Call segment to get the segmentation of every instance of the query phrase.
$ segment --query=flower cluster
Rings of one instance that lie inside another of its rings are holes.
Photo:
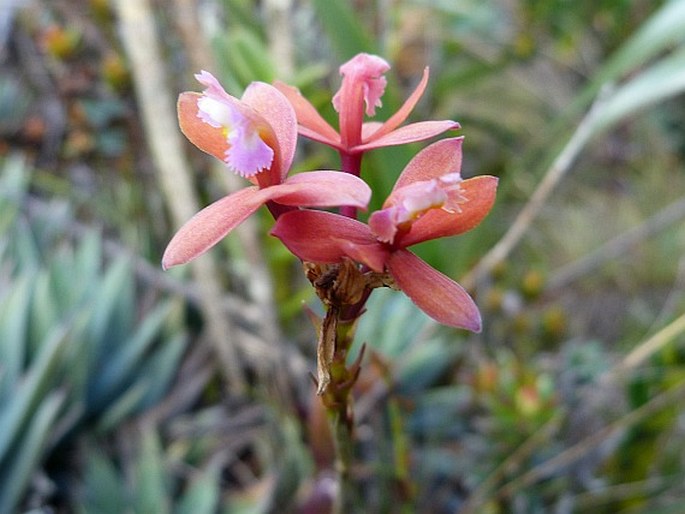
[[[167,247],[162,262],[164,268],[188,262],[209,249],[262,205],[266,205],[276,220],[271,233],[305,263],[321,267],[340,265],[355,270],[358,290],[365,291],[386,284],[402,290],[421,309],[440,323],[479,332],[482,319],[474,302],[461,286],[423,261],[407,248],[424,241],[461,234],[477,226],[493,206],[498,180],[490,175],[464,179],[460,176],[463,137],[450,137],[428,145],[407,164],[381,209],[370,214],[367,224],[356,219],[357,209],[366,209],[372,192],[360,176],[363,153],[377,148],[425,140],[460,127],[455,121],[443,120],[404,124],[427,87],[429,70],[399,110],[382,123],[364,120],[364,115],[373,117],[384,93],[389,64],[380,57],[361,53],[340,67],[342,85],[331,101],[340,118],[336,131],[295,88],[279,82],[274,84],[252,83],[239,100],[227,93],[210,73],[203,71],[195,77],[205,88],[203,93],[184,92],[179,96],[178,109],[181,130],[195,146],[224,162],[228,168],[253,184],[221,199],[199,212],[179,230]],[[288,176],[296,148],[298,134],[337,149],[341,158],[341,170],[317,170]],[[363,304],[369,294],[355,295],[355,301]],[[338,208],[338,213],[318,208]]]

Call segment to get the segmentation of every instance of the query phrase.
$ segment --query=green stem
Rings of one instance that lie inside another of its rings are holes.
[[[355,508],[356,489],[352,475],[351,468],[354,461],[354,420],[351,390],[357,378],[359,367],[359,361],[348,367],[346,363],[347,355],[353,341],[355,324],[358,317],[349,320],[342,312],[350,309],[342,309],[337,312],[338,318],[335,346],[335,351],[331,368],[331,381],[322,398],[327,411],[335,448],[335,469],[338,481],[338,491],[333,512],[339,514],[354,512]]]
[[[351,428],[347,421],[347,414],[339,411],[329,413],[329,419],[331,426],[334,439],[336,458],[335,465],[338,483],[338,493],[336,497],[333,510],[334,514],[345,514],[354,512],[355,504],[354,498],[356,497],[355,487],[351,475],[351,468],[353,461],[353,436]]]
[[[327,413],[335,450],[335,470],[338,476],[338,492],[333,511],[340,514],[354,512],[356,489],[352,472],[354,457],[354,425],[352,389],[358,377],[363,356],[363,346],[354,364],[347,365],[347,357],[353,341],[357,321],[364,311],[364,307],[374,286],[369,276],[362,273],[357,265],[348,260],[335,265],[305,264],[307,277],[326,306],[327,312],[321,323],[317,351],[317,362],[318,394]]]

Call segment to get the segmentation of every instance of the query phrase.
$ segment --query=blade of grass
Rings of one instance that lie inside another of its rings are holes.
[[[606,381],[616,379],[639,366],[652,356],[666,347],[671,342],[685,332],[685,313],[677,318],[646,340],[634,348],[620,363],[606,373],[607,374],[601,379]]]
[[[601,94],[579,125],[560,153],[556,157],[528,201],[504,235],[466,276],[462,282],[467,289],[473,288],[478,281],[498,264],[503,261],[520,241],[534,220],[539,214],[552,192],[565,175],[569,172],[576,158],[589,142],[625,118],[650,105],[664,100],[685,91],[685,49],[681,49],[657,62],[614,91]]]

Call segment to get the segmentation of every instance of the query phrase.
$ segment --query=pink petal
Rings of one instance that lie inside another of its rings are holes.
[[[418,181],[425,181],[437,178],[449,173],[460,172],[462,161],[462,151],[463,135],[462,137],[443,139],[428,146],[414,156],[404,169],[397,180],[393,188],[394,191]]]
[[[392,244],[396,234],[400,230],[405,232],[410,229],[413,223],[431,209],[442,208],[448,200],[448,194],[437,179],[432,180],[415,182],[394,190],[389,198],[384,204],[382,209],[371,214],[368,223],[370,228],[380,241]]]
[[[379,107],[383,104],[380,99],[384,93],[387,81],[383,75],[390,69],[390,65],[385,60],[378,56],[365,53],[360,53],[339,67],[340,74],[343,75],[343,85],[333,99],[333,104],[337,112],[341,112],[345,107],[344,90],[346,86],[361,87],[363,92],[363,97],[366,107],[366,114],[369,116],[375,116],[375,107]]]
[[[366,225],[356,220],[329,212],[308,210],[287,212],[279,217],[270,233],[281,240],[292,253],[304,261],[326,263],[340,262],[344,256],[349,256],[349,246],[362,246],[372,262],[384,261],[384,250],[378,243]]]
[[[325,144],[334,148],[337,150],[341,150],[344,148],[338,138],[334,140],[323,137],[320,133],[314,131],[300,125],[298,131],[300,135],[307,138],[320,143]]]
[[[225,155],[229,148],[228,142],[222,128],[216,128],[201,120],[198,116],[198,101],[204,96],[199,93],[191,92],[184,92],[179,95],[177,106],[179,125],[183,133],[196,147],[222,161],[224,160]]]
[[[401,214],[396,207],[389,207],[373,212],[368,219],[368,225],[372,232],[381,242],[392,243],[398,230],[398,215]]]
[[[397,234],[396,243],[402,247],[407,247],[428,240],[461,234],[475,227],[483,220],[494,204],[498,179],[492,176],[479,176],[460,182],[461,195],[466,199],[459,204],[459,210],[451,213],[441,209],[434,209],[427,212],[413,223],[409,232]]]
[[[412,253],[406,250],[399,250],[392,253],[387,263],[388,268],[397,285],[418,307],[431,317],[440,323],[448,326],[467,329],[476,332],[480,332],[482,327],[480,314],[476,305],[466,291],[458,284],[448,277],[433,268]]]
[[[429,74],[428,67],[425,67],[421,81],[417,87],[407,99],[399,110],[394,114],[373,133],[362,140],[367,143],[380,138],[391,132],[401,125],[407,118],[416,105],[423,94],[427,85]]]
[[[361,143],[361,133],[365,103],[367,115],[375,115],[375,107],[380,105],[380,98],[385,89],[386,79],[382,76],[389,68],[388,63],[379,57],[367,54],[358,54],[340,67],[340,71],[343,76],[342,85],[333,98],[333,106],[339,114],[339,121],[341,144],[347,152]]]
[[[297,137],[297,121],[294,109],[286,97],[277,88],[262,82],[255,82],[248,86],[241,99],[246,104],[255,109],[271,126],[277,141],[278,156],[280,161],[278,170],[270,170],[279,176],[272,179],[272,184],[280,183],[285,177],[291,166],[295,152]]]
[[[343,81],[343,86],[333,99],[338,99],[339,113],[339,128],[342,148],[349,149],[360,144],[361,140],[361,130],[363,119],[363,109],[364,93],[362,84],[353,84]]]
[[[180,94],[177,107],[180,127],[185,136],[200,149],[221,160],[234,172],[244,177],[252,179],[263,171],[271,168],[274,161],[274,155],[280,155],[279,144],[271,127],[262,116],[245,103],[227,94],[212,75],[206,72],[197,76],[208,86],[205,94],[187,92]],[[260,182],[271,183],[264,177],[260,177]]]
[[[450,120],[442,121],[429,121],[413,123],[399,128],[377,139],[373,135],[370,142],[363,144],[354,145],[352,151],[359,152],[389,146],[395,146],[408,143],[426,140],[442,133],[448,130],[455,130],[461,127],[458,123]]]
[[[205,91],[202,93],[205,95],[216,100],[223,101],[232,101],[236,99],[227,93],[213,74],[202,69],[201,72],[194,75],[199,82],[206,87]]]
[[[371,197],[371,189],[363,180],[355,176],[337,171],[313,171],[296,174],[290,177],[282,184],[274,187],[278,191],[272,194],[272,199],[284,205],[315,207],[351,206],[365,210]]]
[[[326,144],[333,146],[339,145],[340,141],[340,137],[336,130],[323,118],[312,104],[308,100],[303,97],[298,89],[278,81],[273,84],[281,93],[283,93],[291,104],[295,111],[300,128],[300,133],[305,136]]]
[[[163,269],[186,263],[204,253],[260,207],[268,199],[269,194],[255,187],[251,186],[223,198],[211,204],[199,212],[183,225],[171,240],[164,253],[162,260]]]
[[[226,152],[223,160],[228,167],[237,174],[243,177],[253,177],[264,170],[272,168],[272,164],[274,160],[274,150],[265,143],[250,122],[241,116],[239,112],[225,109],[226,105],[214,101],[208,98],[202,98],[197,102],[200,109],[200,118],[205,119],[202,115],[207,113],[203,104],[212,103],[211,110],[213,115],[220,114],[219,118],[229,122],[222,125],[227,132],[227,139],[230,147]],[[211,122],[218,118],[210,118]]]
[[[381,126],[383,126],[383,122],[371,121],[367,121],[362,124],[362,141],[367,141],[374,133],[378,131]]]

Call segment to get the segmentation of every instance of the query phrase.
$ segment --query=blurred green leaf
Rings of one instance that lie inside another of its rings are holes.
[[[149,383],[145,389],[145,394],[141,401],[139,408],[147,408],[157,403],[168,389],[177,372],[181,360],[188,343],[188,337],[185,333],[181,333],[168,339],[165,339],[164,344],[159,345],[158,349],[146,359],[142,360],[138,375],[147,378]]]
[[[588,130],[594,135],[606,130],[618,122],[648,106],[665,100],[685,91],[685,48],[663,58],[642,71],[626,83],[618,87],[615,92],[609,92],[607,99],[600,99],[596,112],[591,113],[591,122]]]
[[[132,379],[132,374],[141,361],[143,356],[154,342],[163,324],[166,320],[172,307],[172,302],[166,302],[159,305],[143,319],[141,324],[133,335],[126,339],[119,342],[119,351],[111,355],[103,356],[106,360],[100,362],[101,371],[93,377],[90,387],[92,398],[97,398],[101,401],[112,396],[123,383]]]
[[[22,84],[18,78],[8,74],[3,74],[0,80],[0,133],[4,134],[16,132],[21,129],[21,124],[24,120],[33,100],[32,96]]]
[[[59,410],[64,400],[64,394],[60,392],[53,392],[46,397],[34,411],[31,423],[27,427],[21,442],[12,448],[13,457],[7,462],[2,462],[2,454],[0,450],[0,512],[12,513],[21,500],[23,493],[36,469],[42,460],[43,450],[48,441]]]
[[[674,45],[685,41],[685,3],[681,0],[671,0],[664,3],[655,13],[651,15],[619,50],[612,55],[596,76],[595,82],[601,82],[614,81],[639,67],[655,56]]]
[[[89,447],[83,452],[87,460],[84,473],[83,502],[79,507],[81,514],[122,514],[128,507],[124,485],[118,472],[114,465],[102,452],[95,448]]]
[[[18,155],[14,155],[5,159],[2,163],[2,171],[0,174],[0,234],[5,233],[14,222],[26,192],[29,180],[29,174],[24,159]]]
[[[640,27],[594,74],[585,88],[576,96],[563,116],[558,119],[553,130],[556,131],[559,125],[566,124],[575,117],[590,104],[603,87],[619,82],[621,78],[637,70],[652,58],[667,50],[671,49],[673,45],[684,40],[683,35],[685,31],[685,3],[680,0],[671,0],[664,4],[643,23]]]
[[[227,91],[237,96],[253,81],[261,81],[269,83],[275,79],[275,67],[272,62],[270,55],[263,41],[253,32],[238,27],[215,38],[214,46],[218,56],[218,61],[221,68],[221,78],[227,80]]]
[[[220,487],[220,475],[216,469],[207,469],[198,474],[193,480],[190,485],[181,498],[179,504],[175,510],[175,514],[214,514],[219,504],[221,492]]]
[[[399,369],[396,374],[396,378],[400,392],[404,394],[416,394],[428,388],[453,365],[462,350],[460,341],[447,341],[443,339],[432,339],[412,347],[407,354],[402,355],[398,360]]]
[[[133,321],[132,313],[130,307],[134,303],[132,285],[132,273],[129,260],[125,258],[120,258],[110,265],[104,276],[99,279],[98,292],[92,303],[92,314],[87,329],[87,336],[95,343],[91,351],[93,356],[99,355],[104,356],[108,354],[108,349],[116,347],[117,343],[127,336],[130,332]]]
[[[10,399],[0,406],[0,463],[21,433],[36,407],[41,402],[41,398],[55,381],[64,350],[69,341],[69,327],[64,325],[55,327],[45,342],[41,345],[39,354],[24,378],[20,382],[16,383]]]
[[[368,303],[368,312],[361,318],[355,339],[355,346],[365,342],[373,348],[388,357],[397,358],[410,348],[415,342],[420,331],[426,324],[428,317],[422,312],[401,292],[387,289],[378,289],[373,292]]]
[[[5,401],[6,395],[11,394],[11,385],[17,383],[23,371],[27,352],[26,343],[28,330],[29,310],[32,285],[32,278],[27,274],[15,281],[8,295],[0,300],[0,361],[3,365],[0,369],[0,405]]]
[[[351,58],[356,54],[361,52],[376,53],[375,47],[370,36],[347,2],[324,0],[313,0],[312,4],[339,59],[345,61]]]
[[[135,467],[135,486],[134,495],[135,511],[139,514],[146,514],[151,513],[160,514],[171,513],[170,509],[167,478],[165,474],[161,444],[154,428],[149,427],[144,429],[141,439],[141,447]]]
[[[464,410],[465,406],[471,399],[469,391],[464,386],[455,385],[436,388],[424,392],[416,401],[415,409],[407,423],[410,430],[420,434],[429,434],[435,438],[458,435],[464,428],[466,420],[460,420],[459,412]]]
[[[142,377],[133,384],[127,387],[107,403],[103,403],[98,405],[102,411],[97,426],[98,431],[104,433],[115,428],[119,424],[128,416],[135,412],[145,396],[146,390],[150,381]]]

